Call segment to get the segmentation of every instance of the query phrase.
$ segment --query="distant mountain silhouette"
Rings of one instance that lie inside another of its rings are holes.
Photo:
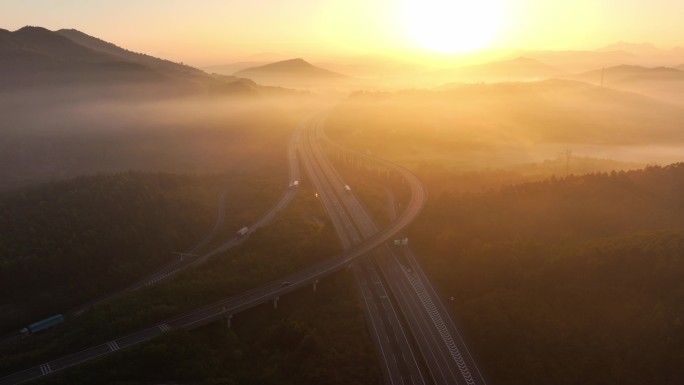
[[[158,72],[141,64],[124,60],[103,52],[95,51],[77,43],[64,36],[41,27],[25,27],[12,33],[3,29],[0,34],[0,71],[3,75],[0,79],[0,88],[82,83],[161,82],[165,80],[165,76]]]
[[[434,71],[429,74],[432,77],[446,81],[456,81],[477,82],[531,80],[546,79],[556,77],[565,73],[564,71],[530,58],[522,57],[511,60],[494,62],[478,65],[448,69]]]
[[[596,51],[603,52],[614,52],[618,51],[627,52],[632,54],[643,55],[655,55],[660,54],[664,51],[660,49],[649,43],[640,43],[618,42],[599,49]]]
[[[289,85],[315,85],[323,83],[346,81],[347,77],[341,74],[330,71],[313,65],[300,58],[292,59],[249,68],[236,72],[233,76],[248,78],[262,84]]]
[[[586,72],[569,78],[595,84],[603,84],[604,86],[639,93],[680,103],[684,103],[684,71],[675,68],[667,67],[656,67],[652,68],[639,66],[627,65],[623,65]]]
[[[163,74],[176,77],[207,77],[207,74],[202,71],[192,67],[167,60],[161,59],[145,54],[132,52],[100,39],[86,34],[74,29],[61,29],[56,32],[77,43],[94,51],[103,53],[128,61],[142,64]]]
[[[641,66],[623,65],[603,69],[595,70],[587,72],[571,77],[571,78],[584,81],[591,83],[600,83],[602,77],[605,84],[613,84],[617,83],[621,84],[633,82],[656,81],[675,81],[679,82],[684,81],[684,71],[675,68],[665,67],[650,68]]]
[[[201,68],[210,73],[214,73],[224,75],[232,75],[239,71],[254,67],[262,66],[270,63],[267,62],[254,61],[241,61],[227,64],[215,65]]]
[[[237,78],[229,76],[213,76],[195,68],[181,64],[130,51],[73,29],[65,29],[54,32],[40,27],[25,27],[13,32],[0,28],[0,91],[56,86],[88,86],[92,88],[117,92],[113,87],[126,86],[148,86],[153,87],[150,92],[214,92],[244,95],[257,95],[260,89],[259,85],[242,82],[236,83]]]

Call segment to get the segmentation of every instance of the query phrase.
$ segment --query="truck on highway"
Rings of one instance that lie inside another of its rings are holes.
[[[237,237],[241,237],[245,236],[248,232],[248,227],[244,227],[237,231]]]
[[[21,334],[26,335],[32,334],[49,329],[63,323],[64,319],[63,314],[58,314],[32,324],[20,330]]]
[[[299,186],[299,182],[298,180],[294,180],[291,184],[290,182],[289,188],[297,188]]]
[[[346,193],[351,193],[351,189],[350,186],[345,184],[344,189]]]

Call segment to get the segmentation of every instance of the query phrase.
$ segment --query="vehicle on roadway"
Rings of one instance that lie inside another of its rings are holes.
[[[350,186],[345,184],[344,188],[346,193],[351,193],[351,189]]]
[[[285,281],[281,283],[281,286],[289,286],[291,283],[292,282],[286,281]]]
[[[238,229],[237,234],[236,232],[237,237],[242,237],[248,234],[249,229],[248,227],[244,227],[239,230]]]
[[[20,330],[20,333],[25,336],[49,329],[63,323],[64,319],[63,314],[58,314],[32,324]]]

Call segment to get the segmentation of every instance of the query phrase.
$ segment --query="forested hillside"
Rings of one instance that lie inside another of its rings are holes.
[[[486,377],[496,384],[656,384],[679,384],[684,377],[684,170],[684,163],[665,167],[650,167],[640,171],[575,176],[519,185],[481,193],[444,193],[429,201],[422,216],[412,229],[414,245],[445,295],[452,298],[453,309],[480,361]]]

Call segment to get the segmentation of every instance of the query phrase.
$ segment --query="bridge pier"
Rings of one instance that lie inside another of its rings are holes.
[[[316,292],[317,290],[318,279],[316,279],[313,283],[313,291]]]
[[[273,302],[274,306],[274,309],[277,309],[278,299],[279,301],[279,296],[278,296],[276,297],[275,297]]]
[[[231,326],[232,314],[231,314],[226,317],[226,324],[227,328],[231,328]]]

